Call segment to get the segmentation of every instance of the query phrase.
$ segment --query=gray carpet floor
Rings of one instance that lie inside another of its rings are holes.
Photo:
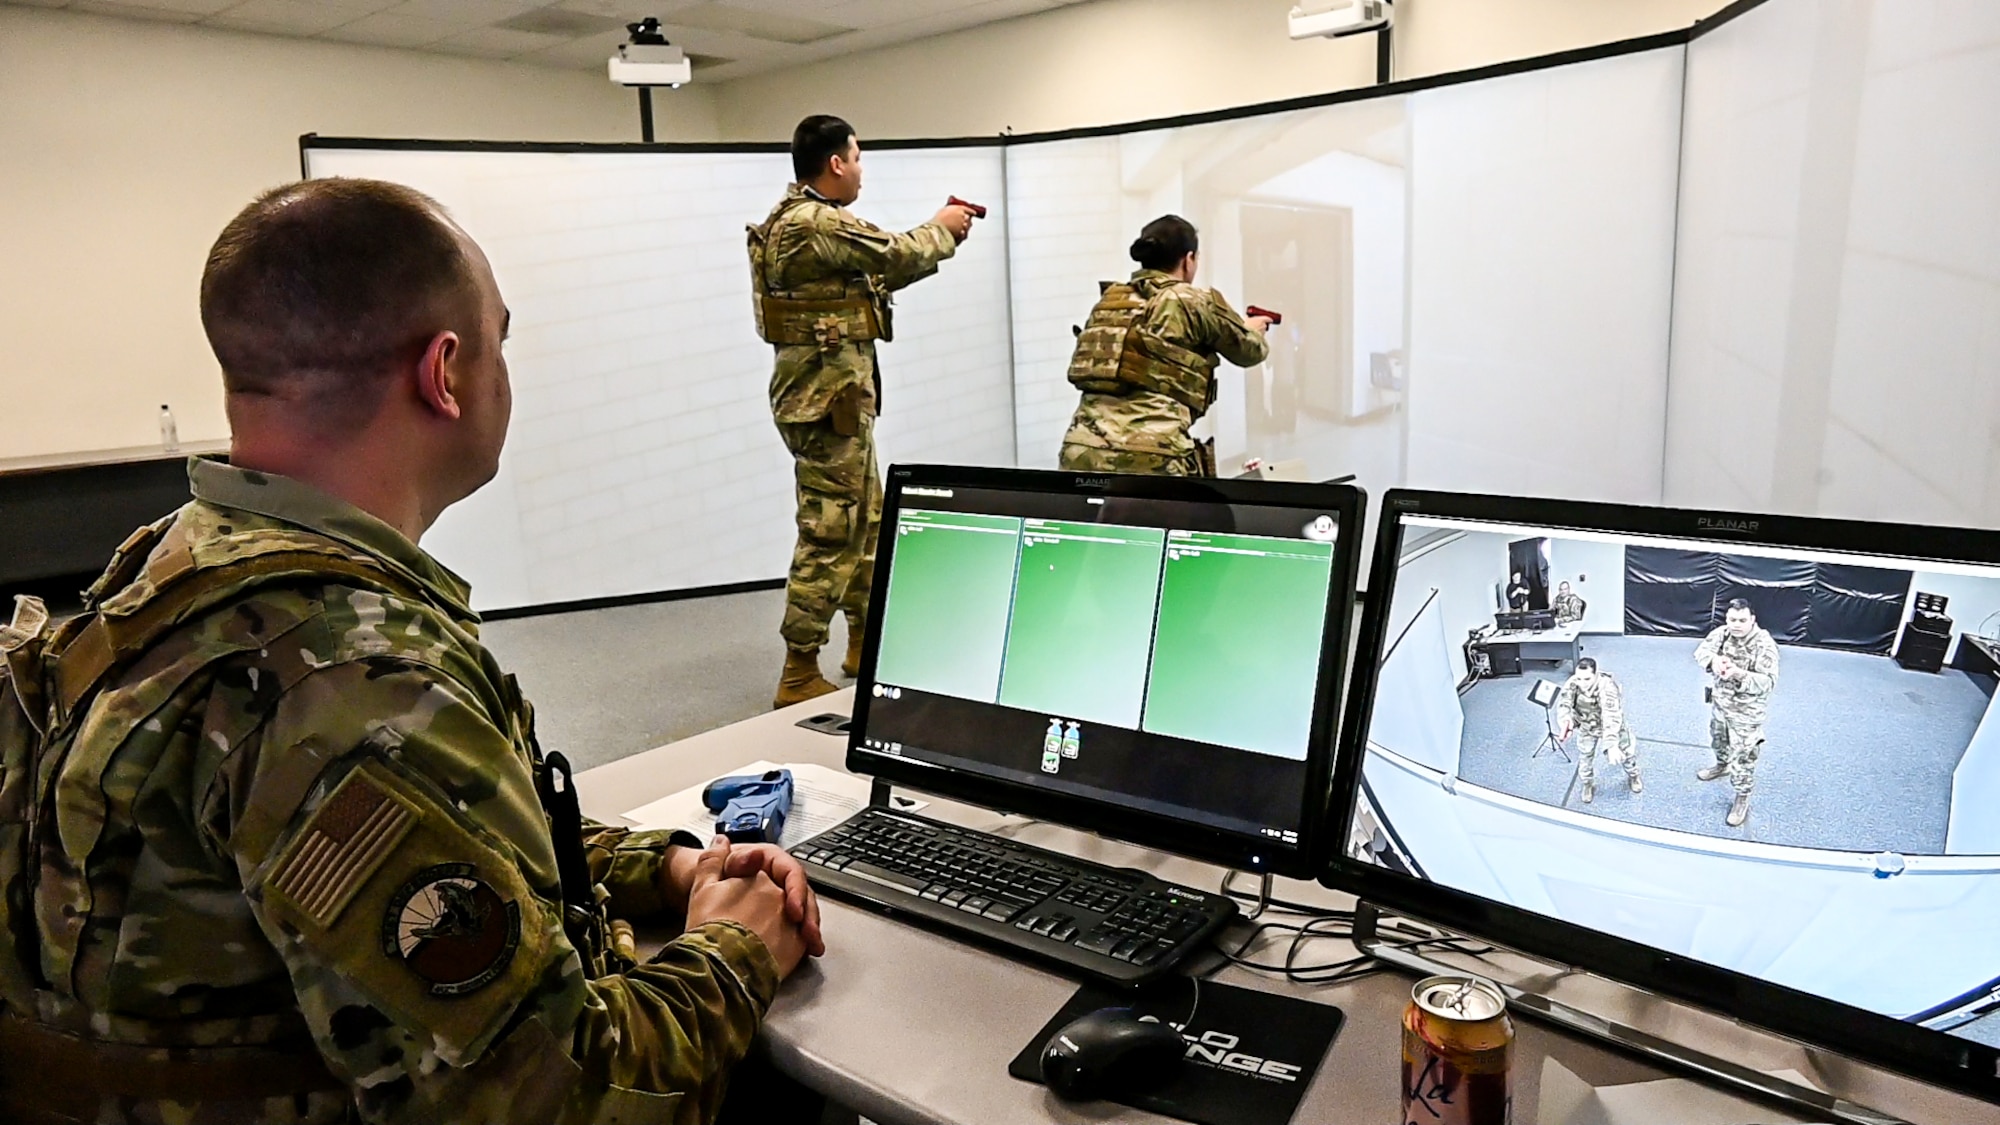
[[[1720,837],[1843,850],[1940,854],[1945,840],[1953,771],[1988,704],[1986,696],[1961,672],[1906,672],[1886,657],[1784,646],[1748,822],[1732,830],[1723,821],[1733,795],[1727,780],[1699,783],[1693,773],[1712,762],[1703,692],[1707,678],[1693,662],[1694,639],[1586,635],[1582,653],[1596,658],[1624,687],[1627,715],[1639,742],[1644,793],[1629,793],[1621,769],[1599,758],[1597,796],[1587,811],[1629,822]],[[1461,697],[1465,716],[1460,775],[1480,785],[1545,803],[1583,810],[1573,783],[1575,765],[1551,754],[1530,758],[1545,733],[1543,711],[1525,698],[1533,676],[1561,682],[1571,670],[1565,665],[1530,664],[1525,677],[1482,680]]]
[[[504,667],[518,676],[525,694],[535,704],[539,738],[546,751],[562,751],[578,771],[769,711],[786,648],[777,631],[785,608],[783,591],[774,590],[493,621],[482,626],[482,637]],[[845,623],[837,618],[821,661],[824,672],[838,684],[847,684],[837,668],[845,647]]]

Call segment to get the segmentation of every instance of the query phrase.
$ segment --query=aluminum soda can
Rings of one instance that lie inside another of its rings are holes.
[[[1403,1125],[1513,1125],[1511,1073],[1514,1031],[1501,990],[1490,981],[1462,973],[1428,977],[1417,983],[1403,1019],[1402,1052]]]

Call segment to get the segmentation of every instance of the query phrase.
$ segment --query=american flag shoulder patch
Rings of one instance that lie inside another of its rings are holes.
[[[306,918],[322,928],[330,928],[353,898],[419,821],[415,810],[363,767],[352,770],[313,814],[277,864],[266,885],[290,900]]]

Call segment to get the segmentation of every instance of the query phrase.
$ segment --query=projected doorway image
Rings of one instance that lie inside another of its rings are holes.
[[[1217,400],[1195,433],[1215,437],[1219,469],[1228,476],[1251,458],[1284,463],[1314,479],[1356,472],[1365,486],[1385,487],[1400,481],[1403,445],[1403,385],[1408,127],[1405,98],[1398,97],[1242,120],[1009,148],[1018,435],[1023,464],[1052,464],[1079,396],[1064,378],[1075,326],[1087,315],[1101,282],[1130,275],[1128,245],[1144,223],[1164,213],[1181,214],[1201,230],[1198,285],[1217,288],[1239,311],[1249,303],[1275,310],[1285,318],[1269,332],[1270,358],[1249,371],[1221,365]]]

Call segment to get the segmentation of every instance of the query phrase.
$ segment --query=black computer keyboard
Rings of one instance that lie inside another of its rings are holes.
[[[818,888],[968,937],[1055,964],[1102,981],[1133,986],[1161,975],[1205,942],[1237,913],[1234,902],[1225,895],[1173,886],[1141,871],[1103,866],[905,813],[872,807],[792,849]]]

